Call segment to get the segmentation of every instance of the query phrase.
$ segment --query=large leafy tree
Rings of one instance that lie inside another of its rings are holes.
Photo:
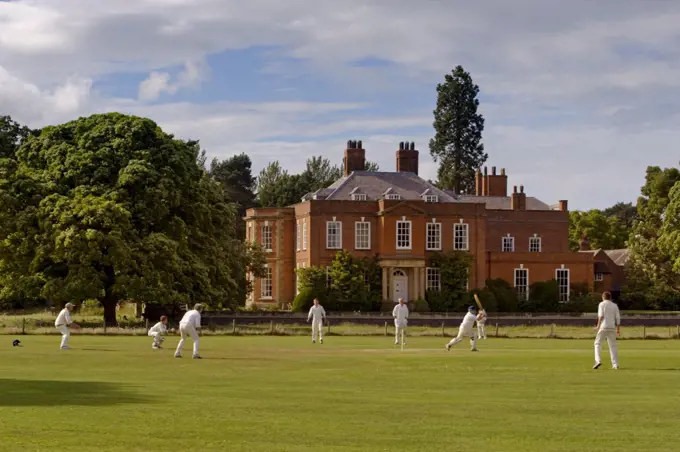
[[[257,182],[255,177],[252,174],[252,163],[249,156],[243,153],[221,161],[214,159],[211,163],[209,171],[212,177],[221,184],[227,199],[237,205],[238,211],[237,229],[241,237],[245,237],[245,228],[241,219],[245,214],[246,210],[256,205],[256,196],[255,191]]]
[[[625,248],[630,234],[630,229],[619,216],[613,214],[607,215],[602,211],[595,209],[583,212],[579,211],[573,211],[569,213],[570,226],[569,235],[569,240],[570,248],[574,251],[578,250],[580,241],[584,236],[588,238],[591,248],[596,249],[618,249]]]
[[[678,259],[680,255],[680,248],[678,244],[680,225],[678,218],[680,211],[680,169],[674,168],[648,167],[646,175],[646,181],[641,190],[641,195],[638,199],[637,208],[639,217],[635,224],[630,239],[630,270],[645,277],[657,292],[661,292],[676,297],[680,296],[680,265]]]
[[[438,185],[444,189],[452,189],[459,193],[472,193],[475,186],[475,171],[485,163],[488,157],[484,150],[482,139],[482,133],[484,129],[484,117],[478,112],[479,102],[478,98],[479,88],[473,81],[469,73],[461,66],[457,66],[451,73],[446,75],[444,82],[437,85],[437,105],[434,111],[434,121],[435,137],[429,142],[430,152],[435,162],[439,162],[438,175]]]
[[[40,132],[21,125],[8,116],[0,116],[0,186],[6,187],[15,174],[17,166],[17,158],[16,153],[19,148],[30,136],[35,135]],[[45,301],[40,297],[39,288],[39,282],[32,280],[23,280],[20,284],[16,284],[14,276],[11,270],[11,263],[6,263],[0,259],[0,304],[6,304],[25,307],[28,303]],[[15,216],[16,212],[6,209],[0,209],[0,226],[15,222],[20,219]],[[14,200],[5,193],[0,191],[0,204],[8,204]],[[17,180],[16,184],[22,184],[23,180]],[[16,262],[17,257],[9,262]],[[20,198],[19,202],[24,202]]]
[[[55,303],[96,299],[103,305],[106,323],[115,323],[115,307],[120,300],[130,299],[147,302],[203,302],[215,306],[233,305],[245,300],[241,281],[246,267],[261,274],[262,259],[259,253],[246,247],[236,234],[235,223],[236,207],[226,201],[222,187],[211,178],[198,161],[201,157],[198,142],[179,140],[165,133],[151,120],[114,113],[83,118],[60,126],[44,128],[38,137],[29,138],[18,150],[16,164],[3,166],[4,177],[0,182],[0,211],[7,212],[0,224],[0,259],[3,275],[11,274],[12,287],[4,289],[18,291],[37,285],[42,296]]]

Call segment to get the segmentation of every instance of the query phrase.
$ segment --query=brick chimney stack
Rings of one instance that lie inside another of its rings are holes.
[[[559,210],[564,212],[568,212],[568,201],[566,200],[561,200],[557,203],[559,203]]]
[[[344,177],[348,176],[355,171],[363,171],[365,168],[365,151],[363,148],[361,141],[351,140],[347,142],[347,147],[344,153],[343,165],[344,167]]]
[[[483,190],[483,179],[482,175],[481,168],[478,168],[475,175],[475,195],[478,196],[482,196]]]
[[[415,149],[415,142],[400,142],[399,146],[399,150],[396,151],[396,172],[410,172],[418,174],[419,158],[419,151]]]
[[[526,195],[524,192],[524,187],[520,185],[520,191],[517,190],[517,186],[514,186],[512,195],[511,196],[511,209],[514,210],[526,211]]]
[[[484,174],[485,183],[483,186],[483,188],[485,184],[484,196],[505,197],[507,196],[507,176],[504,168],[501,169],[500,175],[498,175],[496,171],[496,167],[492,167],[492,171],[491,175],[487,175],[485,167],[485,176]]]

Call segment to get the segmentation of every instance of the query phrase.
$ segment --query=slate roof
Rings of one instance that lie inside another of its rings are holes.
[[[483,196],[461,195],[459,197],[462,202],[483,202],[486,204],[486,208],[490,210],[511,210],[511,197],[505,197]],[[526,210],[556,210],[547,204],[534,197],[526,196]]]
[[[424,195],[437,195],[440,203],[484,203],[487,209],[496,210],[511,210],[511,197],[503,197],[459,195],[452,191],[439,189],[414,173],[406,172],[383,172],[355,171],[348,176],[342,177],[329,186],[304,196],[302,201],[314,199],[339,200],[351,200],[351,194],[365,194],[368,200],[376,200],[383,199],[386,192],[400,195],[402,200],[422,200]],[[526,197],[527,210],[551,211],[556,209],[534,197]]]
[[[616,265],[620,266],[624,266],[627,262],[629,258],[629,249],[618,249],[616,250],[605,250],[605,252]]]
[[[402,200],[421,200],[425,194],[438,195],[440,203],[446,203],[461,202],[454,196],[437,188],[432,184],[413,173],[407,172],[381,172],[355,171],[348,176],[340,178],[328,187],[306,195],[303,200],[315,199],[338,200],[351,200],[351,194],[356,193],[367,194],[367,200],[376,200],[383,199],[386,192],[400,195]]]

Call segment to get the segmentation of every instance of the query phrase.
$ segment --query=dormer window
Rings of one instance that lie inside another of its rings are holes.
[[[401,199],[401,195],[394,193],[390,193],[385,195],[385,199],[390,200],[399,200]]]
[[[438,201],[438,196],[436,195],[427,194],[429,195],[425,195],[424,200],[427,203],[437,203]]]
[[[367,199],[367,195],[362,193],[355,193],[351,195],[351,199],[355,201],[366,201]]]

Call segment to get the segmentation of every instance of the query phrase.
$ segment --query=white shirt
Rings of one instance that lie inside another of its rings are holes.
[[[61,310],[55,322],[55,326],[70,325],[72,322],[71,316],[69,311],[67,308],[63,308],[65,309]]]
[[[319,322],[323,320],[326,316],[326,314],[324,308],[320,305],[316,306],[312,306],[309,311],[308,318],[308,322],[312,317],[314,322]]]
[[[401,324],[406,324],[407,322],[409,311],[406,305],[397,304],[394,308],[392,314],[395,319],[395,322]]]
[[[180,325],[184,324],[187,325],[192,325],[196,328],[201,328],[201,313],[196,310],[190,310],[185,313],[180,322]]]
[[[149,329],[149,333],[166,333],[167,331],[167,326],[161,322],[159,322]]]
[[[460,328],[465,329],[471,329],[478,318],[478,316],[470,312],[468,312],[464,317],[462,322],[460,326]]]
[[[479,313],[479,315],[477,317],[477,323],[484,325],[487,319],[487,315],[485,310],[481,310]]]
[[[600,330],[609,329],[614,329],[621,324],[620,315],[618,306],[613,302],[609,300],[605,300],[600,303],[598,307],[598,318],[602,317],[603,319],[600,325]]]

